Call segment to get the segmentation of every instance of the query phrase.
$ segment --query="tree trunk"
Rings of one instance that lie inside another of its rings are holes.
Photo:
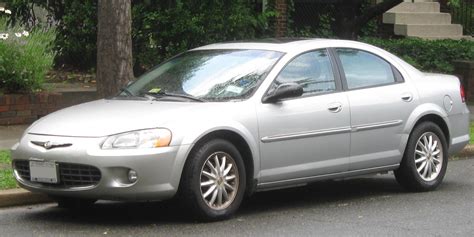
[[[100,97],[108,97],[117,94],[120,89],[127,84],[128,80],[133,80],[132,40],[131,35],[131,0],[98,0],[98,24],[97,47],[97,92]]]

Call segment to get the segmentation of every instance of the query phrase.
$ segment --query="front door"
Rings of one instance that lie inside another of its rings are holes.
[[[333,73],[333,67],[328,52],[324,49],[304,53],[296,57],[285,66],[270,87],[268,94],[278,86],[284,83],[298,83],[304,88],[303,96],[272,103],[262,103],[257,106],[261,154],[261,171],[259,179],[262,183],[276,182],[285,180],[303,178],[331,173],[347,171],[348,167],[350,146],[350,112],[348,100],[340,85],[338,76]]]

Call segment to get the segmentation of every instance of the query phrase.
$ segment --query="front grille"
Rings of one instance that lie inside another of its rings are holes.
[[[57,163],[59,171],[59,184],[54,184],[42,183],[43,186],[47,186],[61,188],[85,187],[90,186],[94,186],[98,184],[101,178],[100,170],[95,167],[87,165],[76,164],[66,163]],[[30,174],[29,161],[25,160],[16,160],[14,164],[15,169],[19,176],[24,180],[30,182]]]

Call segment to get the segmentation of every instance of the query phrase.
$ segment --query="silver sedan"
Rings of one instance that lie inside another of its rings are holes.
[[[379,48],[358,42],[337,40],[307,39],[305,40],[214,44],[194,49],[179,55],[158,66],[131,83],[113,98],[103,99],[67,108],[51,114],[35,122],[12,149],[14,173],[19,185],[31,191],[45,193],[56,199],[61,206],[74,207],[92,203],[96,200],[163,200],[177,197],[190,212],[200,218],[211,220],[227,218],[236,212],[244,197],[258,191],[301,185],[320,180],[342,178],[379,172],[394,171],[397,181],[411,191],[427,191],[435,189],[442,181],[447,168],[448,156],[461,150],[469,141],[469,113],[459,79],[453,76],[421,72],[397,57]]]

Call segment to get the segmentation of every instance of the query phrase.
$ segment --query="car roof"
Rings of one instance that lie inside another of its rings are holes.
[[[298,49],[305,48],[308,46],[319,46],[330,47],[334,45],[340,45],[342,44],[346,46],[357,47],[365,44],[354,41],[342,40],[331,39],[311,38],[266,38],[268,39],[263,39],[247,41],[238,41],[218,43],[208,45],[199,47],[192,50],[201,50],[224,49],[252,49],[269,50],[283,52],[287,53]]]

